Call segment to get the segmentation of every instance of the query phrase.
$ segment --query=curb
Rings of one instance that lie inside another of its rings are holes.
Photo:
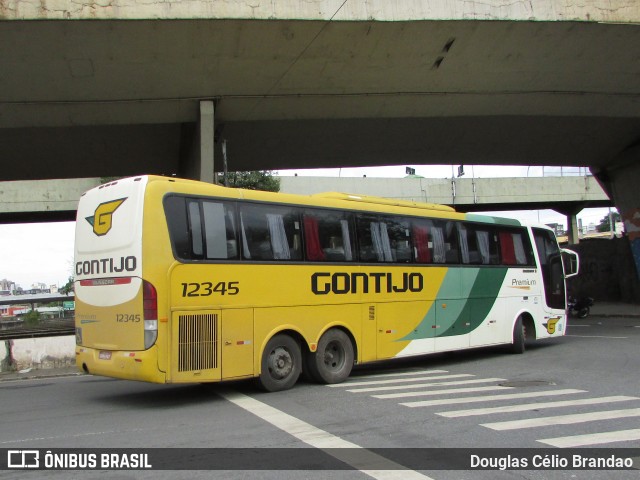
[[[47,378],[56,378],[86,375],[84,372],[81,372],[74,369],[73,370],[63,371],[56,369],[47,370],[46,368],[41,370],[38,370],[22,373],[16,371],[0,372],[0,382],[32,380]]]

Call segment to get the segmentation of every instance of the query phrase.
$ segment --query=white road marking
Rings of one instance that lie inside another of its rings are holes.
[[[386,373],[366,375],[362,378],[377,378],[411,376],[450,373],[446,370],[414,370],[408,372]],[[344,383],[359,382],[358,377],[352,377]],[[332,387],[333,385],[327,385]]]
[[[241,408],[311,446],[322,450],[339,460],[350,465],[373,478],[383,480],[432,480],[431,478],[416,471],[408,469],[392,461],[374,453],[358,445],[336,436],[266,404],[246,395],[230,390],[220,390],[218,394]],[[338,449],[347,449],[343,456]]]
[[[640,440],[640,429],[633,429],[629,430],[625,430],[570,436],[536,440],[539,442],[561,448],[581,447],[583,446],[613,443],[625,441],[629,441]]]
[[[535,392],[530,392],[511,394],[478,396],[457,398],[448,398],[433,400],[399,403],[408,407],[423,407],[443,405],[461,404],[466,403],[475,403],[489,401],[499,401],[524,398],[554,396],[581,393],[585,393],[585,390],[571,389],[566,389],[562,390],[555,390]]]
[[[493,407],[442,412],[436,412],[437,415],[449,418],[456,418],[461,417],[505,413],[529,411],[547,408],[554,408],[585,405],[595,405],[605,403],[611,403],[638,400],[638,397],[620,396],[603,397],[571,400],[549,402],[544,402],[516,405],[512,405],[497,407]]]
[[[338,388],[359,386],[378,385],[397,383],[406,383],[423,380],[440,380],[456,378],[463,378],[472,377],[475,375],[469,374],[454,374],[450,375],[445,375],[421,377],[381,380],[373,380],[349,382],[337,384],[329,384],[328,387]]]
[[[611,339],[626,339],[629,337],[610,336],[606,336],[586,335],[566,335],[567,337],[584,338],[590,338]]]
[[[588,413],[566,415],[520,420],[480,424],[483,426],[495,430],[512,430],[557,425],[563,425],[603,420],[623,418],[640,417],[640,408],[631,409],[604,411]]]
[[[502,378],[487,378],[485,379],[481,379],[463,380],[447,382],[435,382],[404,385],[400,385],[377,387],[353,389],[346,390],[349,392],[360,393],[378,391],[407,389],[412,388],[437,387],[441,386],[458,385],[473,384],[493,382],[502,381],[506,380]]]
[[[495,386],[472,387],[462,388],[456,388],[436,390],[417,391],[386,394],[376,395],[372,395],[373,398],[384,399],[405,398],[425,396],[433,396],[447,394],[470,393],[489,391],[511,390],[516,387],[511,387],[495,385]]]

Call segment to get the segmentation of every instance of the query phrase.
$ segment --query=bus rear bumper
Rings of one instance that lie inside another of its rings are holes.
[[[89,374],[125,379],[159,383],[166,383],[166,374],[158,369],[157,360],[158,353],[156,346],[144,351],[118,351],[100,350],[76,345],[76,364],[79,370]]]

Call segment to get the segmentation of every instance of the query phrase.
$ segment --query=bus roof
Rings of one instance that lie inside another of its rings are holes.
[[[313,197],[319,198],[336,199],[346,201],[365,203],[376,205],[382,205],[395,206],[433,210],[449,212],[455,212],[454,208],[445,205],[429,203],[422,203],[413,201],[401,200],[390,198],[356,194],[333,192],[325,192],[311,195]]]
[[[518,226],[524,225],[519,221],[514,219],[465,213],[459,212],[447,205],[428,203],[358,194],[337,192],[326,192],[308,195],[261,191],[227,187],[195,180],[148,175],[149,182],[163,181],[187,187],[191,193],[250,200],[313,206],[319,206],[360,210],[384,211],[388,213],[397,213],[392,210],[396,207],[403,209],[415,209],[417,216],[426,215],[428,211],[437,212],[444,217],[464,219],[476,222]]]

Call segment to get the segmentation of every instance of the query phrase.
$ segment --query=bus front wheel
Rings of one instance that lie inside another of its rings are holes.
[[[286,390],[292,388],[300,376],[302,360],[301,351],[297,341],[290,336],[285,334],[278,334],[269,340],[263,353],[261,363],[261,372],[258,378],[258,385],[265,391],[272,392]]]
[[[348,336],[344,331],[337,329],[329,329],[320,339],[316,352],[311,353],[309,357],[305,363],[309,371],[311,378],[320,383],[333,384],[343,382],[350,374],[354,360],[354,351],[352,343]]]
[[[513,342],[511,346],[511,352],[516,354],[520,354],[524,353],[525,349],[526,331],[525,326],[521,315],[516,321],[514,325],[513,336]]]

